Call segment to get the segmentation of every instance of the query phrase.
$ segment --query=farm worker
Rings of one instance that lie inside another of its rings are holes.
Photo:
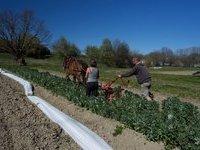
[[[136,57],[133,57],[132,60],[133,63],[133,67],[128,71],[122,74],[119,74],[118,76],[119,78],[126,77],[131,77],[129,76],[135,75],[139,84],[141,85],[141,92],[142,90],[141,96],[145,97],[148,100],[153,100],[153,95],[150,91],[151,85],[151,78],[150,74],[147,69],[146,66],[144,66],[141,62],[140,58]]]
[[[93,58],[90,63],[90,67],[87,68],[86,73],[86,79],[87,83],[86,94],[88,96],[98,96],[98,85],[99,73],[99,69],[97,67],[97,63]]]

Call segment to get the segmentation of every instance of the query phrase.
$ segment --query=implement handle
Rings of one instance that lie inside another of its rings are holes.
[[[106,85],[110,86],[109,87],[120,78],[118,77],[116,78]]]

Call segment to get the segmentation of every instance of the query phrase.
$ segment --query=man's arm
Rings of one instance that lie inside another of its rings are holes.
[[[136,67],[132,68],[128,71],[120,75],[120,77],[129,77],[135,74],[135,70],[137,70],[134,68]]]

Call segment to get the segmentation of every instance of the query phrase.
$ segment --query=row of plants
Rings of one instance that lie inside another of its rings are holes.
[[[30,69],[26,67],[18,67],[4,66],[4,68],[28,80],[46,88],[54,93],[65,97],[69,100],[74,102],[77,105],[85,108],[93,112],[102,116],[114,119],[124,124],[125,126],[135,130],[144,134],[149,140],[154,141],[164,141],[166,149],[172,149],[175,147],[185,150],[191,149],[192,150],[200,150],[200,112],[197,107],[189,103],[185,103],[181,102],[178,98],[172,97],[165,100],[162,104],[162,109],[159,109],[159,103],[155,101],[148,101],[145,99],[126,90],[124,96],[109,103],[104,97],[103,91],[98,97],[87,97],[85,94],[85,88],[82,86],[78,86],[71,81],[66,80],[66,79],[51,75],[47,72],[41,73],[34,69]]]

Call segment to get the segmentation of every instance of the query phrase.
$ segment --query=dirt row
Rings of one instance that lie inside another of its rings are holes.
[[[69,150],[74,149],[80,149],[78,145],[67,135],[63,131],[59,126],[51,121],[34,105],[28,100],[24,94],[22,87],[14,81],[4,76],[0,75],[0,150],[42,150],[69,149]]]
[[[3,76],[0,76],[0,89],[2,89],[0,92],[0,107],[1,111],[0,120],[0,149],[40,149],[68,149],[72,150],[76,149],[80,149],[76,143],[68,136],[64,134],[61,128],[57,125],[44,116],[45,115],[32,104],[26,98],[22,90],[21,86],[14,81]],[[77,106],[63,97],[54,95],[50,92],[46,90],[42,87],[34,85],[35,89],[35,95],[39,96],[65,113],[82,123],[96,133],[106,141],[113,149],[120,150],[163,150],[164,148],[163,143],[149,142],[151,141],[146,140],[145,136],[130,129],[124,129],[121,135],[113,136],[114,131],[117,125],[122,126],[124,125],[114,120],[102,117],[95,114],[83,108]]]
[[[34,84],[35,90],[35,94],[40,97],[41,97],[46,100],[46,101],[73,118],[77,120],[86,126],[101,137],[102,138],[115,150],[164,150],[164,145],[163,143],[151,142],[147,140],[146,140],[145,136],[140,133],[138,133],[133,130],[127,128],[123,130],[122,134],[121,135],[113,136],[114,131],[115,133],[116,126],[124,126],[124,125],[117,121],[97,115],[83,108],[77,106],[72,102],[61,96],[56,95],[47,90],[42,87],[35,85]]]

